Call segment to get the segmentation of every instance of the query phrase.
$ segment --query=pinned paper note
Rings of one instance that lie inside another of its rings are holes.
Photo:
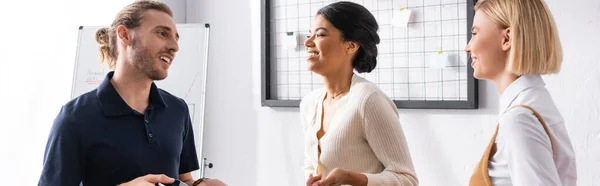
[[[407,27],[410,20],[412,11],[404,8],[400,8],[397,12],[394,13],[393,24],[396,26],[403,27]]]
[[[296,33],[297,32],[286,32],[286,34],[283,39],[283,43],[284,47],[289,49],[293,49],[297,48],[298,44],[298,37]]]
[[[444,68],[450,63],[448,54],[441,51],[438,51],[430,56],[429,65],[432,68]]]

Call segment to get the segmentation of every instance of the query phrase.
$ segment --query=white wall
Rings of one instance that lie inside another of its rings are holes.
[[[132,1],[116,0],[91,0],[87,1],[71,0],[52,1],[42,0],[30,0],[28,1],[9,1],[2,4],[3,9],[0,13],[0,22],[2,26],[0,30],[0,35],[4,36],[0,42],[0,95],[0,179],[4,185],[37,185],[42,166],[43,155],[50,128],[62,105],[70,99],[71,86],[77,40],[78,29],[79,25],[102,25],[109,24],[120,9]]]
[[[173,18],[175,22],[179,24],[182,23],[186,23],[187,20],[185,19],[187,18],[186,11],[186,1],[184,0],[160,0],[169,6],[173,12]]]
[[[279,109],[260,107],[260,0],[204,0],[165,0],[174,10],[176,22],[206,22],[211,23],[210,64],[204,144],[204,156],[216,166],[205,173],[209,177],[217,177],[232,185],[280,185],[301,186],[304,181],[302,174],[302,138],[298,110],[293,108]],[[27,7],[27,9],[12,9],[0,12],[1,22],[12,29],[0,29],[0,35],[5,36],[0,47],[1,64],[0,73],[0,154],[0,177],[5,184],[35,185],[40,171],[44,145],[52,122],[61,105],[68,101],[74,55],[76,27],[81,24],[94,25],[109,23],[113,17],[93,16],[103,14],[114,15],[126,2],[120,0],[111,7],[106,3],[82,3],[72,1],[50,1],[11,1],[10,7]],[[567,127],[576,151],[578,163],[579,186],[600,185],[600,87],[600,34],[600,0],[547,0],[556,18],[564,46],[565,58],[562,74],[545,77],[548,87],[567,122]],[[471,171],[489,138],[496,119],[498,96],[491,84],[482,81],[480,92],[481,109],[472,111],[440,110],[400,110],[402,123],[407,136],[421,185],[466,185]],[[68,15],[80,15],[74,18],[67,18]]]
[[[252,78],[251,41],[249,31],[251,27],[249,20],[250,11],[248,1],[241,1],[209,0],[203,1],[187,0],[187,23],[210,23],[208,78],[206,98],[203,156],[210,162],[214,164],[213,168],[206,171],[206,177],[217,177],[232,185],[254,185],[257,179],[256,175],[257,141],[259,134],[257,127],[258,116],[254,106],[256,102],[251,90],[255,86]]]
[[[216,166],[206,172],[207,177],[219,177],[231,185],[303,185],[302,166],[302,138],[298,110],[293,108],[279,109],[260,107],[260,0],[187,1],[187,22],[207,22],[211,24],[210,63],[204,147],[204,155]],[[565,60],[561,74],[545,77],[550,90],[567,123],[567,127],[577,154],[579,182],[581,186],[600,185],[600,110],[600,52],[598,51],[600,40],[600,1],[593,0],[547,1],[556,18],[564,48]],[[497,93],[490,83],[480,81],[480,110],[400,110],[402,121],[421,185],[467,185],[469,177],[492,133],[498,110]]]

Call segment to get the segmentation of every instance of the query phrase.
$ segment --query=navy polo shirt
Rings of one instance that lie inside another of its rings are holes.
[[[199,169],[199,165],[195,147],[193,131],[187,104],[181,99],[159,88],[153,83],[150,90],[149,105],[143,114],[136,111],[127,105],[110,82],[114,72],[110,72],[97,88],[70,101],[62,107],[52,126],[44,154],[43,169],[38,185],[43,186],[77,186],[82,182],[84,186],[112,186],[126,182],[147,174],[165,174],[170,177],[177,179],[179,174],[187,173]]]

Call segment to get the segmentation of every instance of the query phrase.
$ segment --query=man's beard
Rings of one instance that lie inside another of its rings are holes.
[[[151,79],[154,80],[162,80],[166,78],[167,76],[167,71],[165,68],[165,73],[161,73],[159,69],[156,69],[152,66],[154,66],[155,61],[152,56],[149,52],[147,48],[141,45],[138,39],[134,39],[133,42],[132,47],[133,49],[132,54],[132,58],[131,63],[132,61],[133,66],[141,72],[142,72]]]

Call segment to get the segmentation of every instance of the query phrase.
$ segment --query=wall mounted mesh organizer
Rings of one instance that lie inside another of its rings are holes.
[[[357,74],[374,83],[393,100],[398,108],[415,109],[478,109],[478,85],[470,65],[471,60],[463,50],[471,37],[471,29],[474,13],[473,6],[474,2],[465,0],[353,0],[353,2],[363,5],[373,14],[378,22],[381,41],[378,47],[377,67],[370,73]],[[319,9],[336,1],[332,0],[262,0],[262,85],[261,102],[263,106],[276,107],[298,107],[302,97],[313,90],[323,87],[322,77],[308,70],[304,42],[308,35],[314,17]],[[411,12],[410,21],[403,24],[398,21],[407,10]]]

